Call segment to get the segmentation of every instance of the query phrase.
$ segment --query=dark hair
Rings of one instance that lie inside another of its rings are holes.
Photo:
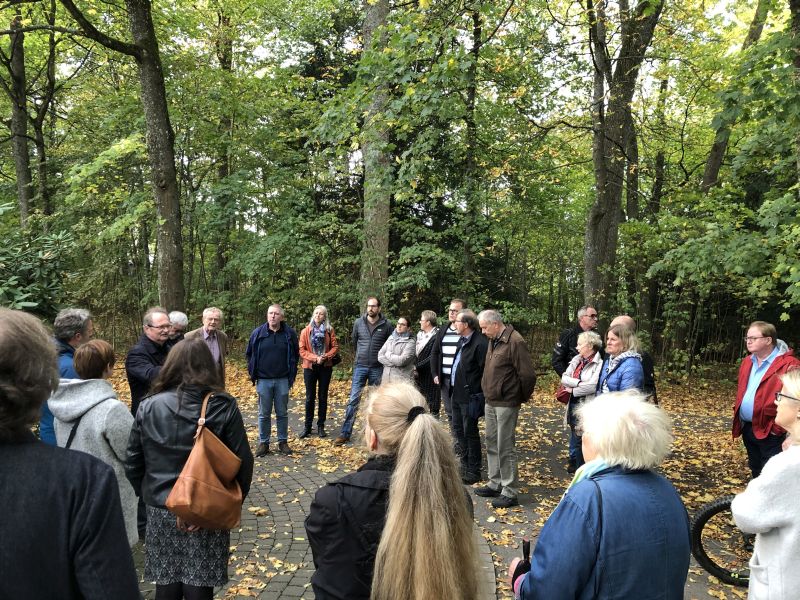
[[[205,341],[202,337],[181,340],[171,348],[165,362],[151,388],[150,395],[186,386],[194,386],[221,392],[223,387],[219,370]]]
[[[107,341],[96,339],[83,344],[76,349],[73,360],[73,366],[81,379],[100,379],[107,368],[115,363],[115,354],[112,346]]]
[[[368,296],[367,299],[367,304],[368,304],[370,299],[371,299],[375,300],[379,308],[382,304],[380,298],[376,296],[372,295],[374,296]]]
[[[0,439],[11,438],[22,433],[39,420],[42,403],[47,399],[58,386],[59,380],[56,350],[53,341],[41,323],[34,317],[21,311],[0,308]]]
[[[450,304],[460,304],[462,308],[461,310],[463,310],[467,308],[467,304],[466,303],[463,299],[458,298],[455,298],[451,299]]]
[[[458,314],[462,321],[468,325],[472,331],[480,331],[480,326],[477,318],[474,311],[467,309],[462,309]]]

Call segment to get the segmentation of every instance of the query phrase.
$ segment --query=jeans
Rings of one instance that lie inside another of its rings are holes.
[[[457,402],[452,402],[452,424],[453,432],[460,450],[461,464],[465,477],[480,477],[481,463],[481,455],[480,436],[478,428],[478,419],[470,418],[467,413],[468,404],[461,404]]]
[[[782,444],[786,435],[780,435],[768,434],[766,438],[762,439],[757,439],[752,430],[752,422],[742,421],[742,436],[748,458],[748,464],[751,470],[753,479],[759,476],[763,467],[770,458],[778,454],[782,451]]]
[[[349,399],[345,414],[345,419],[342,425],[341,436],[348,438],[352,435],[352,431],[359,405],[362,390],[367,382],[372,386],[380,385],[384,366],[372,367],[355,366],[354,368]]]
[[[515,434],[520,406],[508,407],[493,407],[487,403],[485,407],[485,428],[486,446],[489,487],[500,492],[506,497],[516,498],[519,486],[515,438]]]
[[[287,377],[277,379],[258,379],[256,387],[259,399],[259,413],[258,417],[259,441],[269,445],[272,425],[271,416],[273,405],[275,409],[278,442],[288,442],[288,410],[289,388]]]
[[[311,430],[313,422],[317,392],[317,383],[319,386],[319,400],[318,427],[324,426],[326,420],[327,412],[328,391],[332,375],[333,368],[320,365],[315,365],[311,368],[303,368],[303,374],[306,393],[305,406],[305,430]]]
[[[576,433],[577,423],[577,418],[575,412],[582,402],[582,398],[579,400],[572,397],[568,406],[567,421],[570,428],[569,449],[569,463],[574,465],[576,468],[582,466],[585,462],[582,452],[582,436]]]

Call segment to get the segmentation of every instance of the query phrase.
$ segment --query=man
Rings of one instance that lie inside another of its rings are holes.
[[[488,469],[488,484],[474,490],[478,496],[493,498],[492,505],[496,508],[507,508],[519,504],[517,495],[519,486],[515,444],[515,432],[521,403],[528,401],[534,389],[536,378],[532,360],[525,339],[510,325],[504,324],[500,313],[493,310],[484,310],[478,316],[481,332],[490,340],[481,383],[486,402],[485,411],[485,434]]]
[[[271,433],[273,405],[275,410],[279,453],[288,455],[292,452],[288,444],[288,410],[289,392],[296,378],[299,353],[299,341],[295,330],[284,323],[285,315],[280,304],[273,304],[268,309],[266,323],[256,328],[250,336],[246,350],[248,369],[251,379],[256,386],[259,400],[259,414],[258,418],[259,442],[254,455],[259,458],[271,453],[269,449]]]
[[[204,309],[202,316],[202,327],[188,332],[185,336],[186,339],[191,339],[195,337],[202,337],[208,346],[220,371],[223,384],[225,383],[225,359],[228,352],[228,336],[220,329],[222,321],[222,313],[220,309],[215,307],[209,307]]]
[[[54,321],[54,335],[58,358],[59,375],[61,379],[81,379],[73,367],[74,352],[79,346],[93,338],[94,334],[92,315],[88,310],[73,308],[60,310]],[[54,418],[46,402],[43,402],[41,410],[41,417],[39,427],[40,437],[43,442],[52,445],[56,445],[56,438],[54,428]]]
[[[470,485],[480,480],[481,462],[481,452],[478,422],[484,411],[485,401],[481,385],[488,345],[487,339],[479,330],[479,324],[474,312],[470,310],[463,310],[458,313],[454,323],[460,337],[450,373],[450,385],[452,393],[452,427],[461,461],[463,483]]]
[[[750,355],[744,358],[739,368],[737,394],[734,412],[732,431],[734,439],[741,435],[747,452],[748,462],[753,478],[758,477],[769,458],[779,453],[786,434],[785,430],[774,422],[778,407],[775,403],[776,393],[782,389],[781,375],[789,370],[800,367],[800,362],[784,341],[777,339],[775,325],[762,321],[755,321],[750,324],[745,337],[746,346]]]
[[[184,334],[188,326],[188,317],[185,313],[178,311],[173,311],[169,313],[170,326],[169,337],[169,344],[173,345],[184,339]]]
[[[553,350],[551,363],[554,369],[560,378],[569,365],[572,358],[577,355],[577,338],[580,333],[597,329],[598,321],[598,311],[591,305],[581,306],[577,313],[577,317],[578,321],[576,326],[572,328],[564,330],[561,334]]]
[[[129,350],[125,362],[125,366],[131,394],[131,411],[135,417],[139,405],[142,399],[148,392],[151,385],[158,375],[166,359],[169,347],[167,343],[169,339],[170,325],[169,317],[165,309],[158,307],[151,307],[146,312],[143,318],[143,333],[137,343]]]
[[[341,432],[334,442],[337,447],[349,442],[359,405],[362,391],[365,385],[376,386],[380,384],[384,366],[378,361],[378,354],[383,345],[391,334],[394,327],[392,323],[381,314],[381,302],[376,296],[367,297],[366,314],[356,320],[353,325],[352,340],[355,347],[355,357],[353,374],[349,399]]]
[[[644,350],[640,350],[641,361],[644,374],[643,377],[642,392],[648,396],[648,400],[657,405],[658,403],[655,381],[655,377],[654,362],[652,356]],[[619,325],[635,332],[637,329],[637,325],[634,319],[627,315],[619,315],[611,321],[609,328]]]
[[[444,405],[448,420],[452,424],[452,391],[450,385],[450,374],[460,336],[456,330],[455,323],[458,313],[466,308],[466,303],[458,298],[452,298],[448,310],[448,326],[440,328],[432,348],[430,365],[434,383],[440,386],[441,399]]]

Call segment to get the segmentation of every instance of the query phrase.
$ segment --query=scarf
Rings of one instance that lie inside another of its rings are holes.
[[[568,487],[567,491],[581,481],[590,477],[596,473],[608,468],[609,466],[602,457],[598,457],[580,466],[575,473],[573,478]]]
[[[614,358],[610,358],[603,376],[602,392],[605,393],[611,392],[608,386],[608,378],[625,359],[633,357],[641,361],[641,355],[638,353],[630,350],[621,353]]]
[[[310,324],[311,328],[310,342],[313,351],[316,355],[321,356],[325,353],[325,344],[326,322],[325,320],[319,325],[312,319]]]

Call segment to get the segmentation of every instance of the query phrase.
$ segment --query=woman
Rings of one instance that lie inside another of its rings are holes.
[[[581,436],[577,427],[576,409],[584,402],[594,398],[601,369],[602,361],[602,338],[592,330],[580,334],[577,339],[577,346],[578,354],[573,358],[562,376],[561,383],[571,395],[567,406],[566,419],[570,429],[568,473],[573,473],[585,462],[581,448]]]
[[[378,353],[378,360],[384,367],[381,381],[386,382],[395,380],[410,381],[413,373],[415,357],[415,339],[410,335],[409,320],[405,317],[399,317],[395,330],[386,341]]]
[[[204,530],[178,519],[165,508],[165,502],[191,451],[204,397],[211,393],[206,412],[206,427],[241,459],[241,468],[236,478],[246,498],[252,478],[253,459],[236,399],[222,391],[222,382],[210,350],[202,337],[178,342],[171,350],[148,396],[140,404],[131,433],[125,466],[128,479],[147,506],[147,523],[145,549],[145,580],[156,581],[156,600],[183,599],[191,600],[213,598],[213,588],[227,583],[227,566],[229,558],[229,530]]]
[[[516,597],[524,599],[633,598],[640,600],[682,600],[689,564],[690,549],[688,516],[678,493],[669,481],[654,471],[668,453],[672,439],[670,418],[660,408],[648,403],[641,392],[630,391],[606,394],[583,404],[578,410],[579,425],[583,428],[583,453],[587,462],[579,469],[561,501],[543,527],[532,556],[530,572],[518,574],[515,561],[510,567]]]
[[[299,340],[299,352],[301,356],[306,394],[305,409],[305,427],[299,438],[306,438],[311,435],[317,392],[317,384],[319,388],[319,410],[317,422],[317,429],[319,437],[326,438],[325,425],[327,410],[328,392],[333,370],[332,358],[338,353],[339,346],[334,330],[327,320],[327,308],[323,305],[318,305],[314,310],[309,325],[302,330]]]
[[[316,494],[305,523],[316,569],[311,581],[317,600],[339,599],[358,600],[438,600],[442,598],[476,599],[478,591],[477,575],[479,568],[472,530],[472,505],[460,482],[458,466],[448,434],[424,408],[424,399],[410,382],[395,382],[382,385],[371,393],[366,409],[365,443],[374,455],[358,471],[320,489]]]
[[[596,389],[597,396],[606,393],[634,388],[641,391],[643,385],[644,375],[637,336],[633,330],[619,325],[610,328],[607,333],[605,350],[607,355],[603,363]]]
[[[0,308],[0,505],[3,517],[0,521],[0,598],[57,598],[61,600],[139,599],[138,582],[126,536],[116,479],[111,467],[89,454],[70,451],[42,443],[34,437],[30,427],[39,422],[41,406],[58,386],[59,377],[55,345],[39,320],[23,312]]]
[[[420,322],[420,330],[417,335],[416,342],[416,361],[415,366],[417,386],[425,398],[431,413],[437,418],[439,417],[441,400],[441,394],[439,386],[434,383],[431,368],[431,353],[436,340],[439,329],[437,325],[437,314],[430,310],[426,310],[421,313]]]
[[[62,379],[57,390],[48,402],[55,419],[55,432],[58,445],[65,448],[69,441],[69,448],[93,455],[112,467],[117,479],[129,545],[133,546],[138,541],[137,520],[137,500],[135,492],[125,476],[124,462],[127,445],[134,419],[126,405],[119,401],[108,379],[112,376],[115,359],[113,348],[105,340],[92,340],[76,348],[74,356],[74,368],[81,379]]]
[[[749,599],[754,600],[788,600],[797,598],[800,575],[796,569],[797,558],[800,554],[800,522],[798,518],[797,499],[800,494],[800,370],[791,370],[782,376],[783,388],[776,395],[777,412],[775,423],[789,432],[791,444],[787,449],[768,460],[758,477],[750,481],[745,490],[734,498],[731,508],[735,522],[742,531],[756,534],[753,556],[750,561]]]

